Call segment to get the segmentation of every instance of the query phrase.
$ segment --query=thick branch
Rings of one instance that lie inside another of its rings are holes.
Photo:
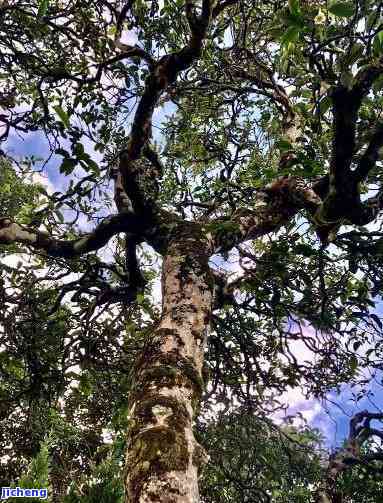
[[[116,32],[114,42],[116,47],[121,50],[123,55],[126,57],[137,57],[147,62],[151,69],[155,64],[155,60],[151,56],[151,55],[138,46],[132,46],[121,42],[121,37],[123,29],[123,25],[127,15],[129,11],[132,7],[134,3],[134,0],[128,0],[125,4],[118,16],[116,24]]]
[[[355,172],[355,179],[357,183],[364,181],[367,177],[370,170],[374,168],[377,161],[379,157],[379,151],[383,144],[383,123],[377,124],[377,126],[366,150],[363,155],[359,161],[358,166]]]
[[[231,70],[231,72],[234,76],[238,77],[242,80],[247,80],[259,88],[259,93],[270,98],[282,113],[282,132],[283,136],[291,145],[295,144],[300,133],[297,117],[290,100],[283,86],[276,82],[274,76],[274,71],[261,61],[250,51],[246,49],[241,49],[244,54],[246,63],[249,61],[256,66],[254,71],[250,73],[242,68]],[[236,64],[234,60],[230,62],[231,67]]]
[[[337,501],[336,481],[341,474],[350,466],[357,464],[365,464],[368,460],[372,461],[381,460],[381,451],[373,453],[371,457],[361,455],[361,447],[368,439],[374,436],[383,437],[383,433],[379,430],[370,427],[371,420],[383,420],[383,413],[372,413],[365,410],[358,413],[350,420],[350,424],[349,435],[343,448],[331,456],[327,471],[325,480],[317,495],[317,502],[322,503],[326,502]]]
[[[6,244],[18,243],[27,245],[37,249],[44,250],[49,256],[56,257],[73,258],[101,248],[115,235],[122,232],[128,232],[137,235],[141,235],[145,228],[145,224],[142,220],[131,214],[122,214],[109,217],[104,220],[95,228],[93,232],[85,234],[73,240],[59,240],[42,231],[20,225],[7,218],[0,218],[0,244]]]
[[[368,93],[374,81],[381,75],[383,68],[380,62],[378,65],[371,66],[357,74],[355,78],[355,84],[350,88],[340,85],[333,89],[332,94],[334,119],[333,124],[333,146],[329,174],[329,191],[315,217],[317,224],[325,226],[338,223],[343,219],[358,225],[360,220],[363,219],[364,208],[361,202],[358,184],[367,176],[368,172],[375,164],[377,157],[377,152],[382,141],[383,133],[380,127],[378,127],[371,142],[356,171],[352,172],[350,168],[354,156],[356,144],[356,124],[360,107],[363,99]]]
[[[196,16],[194,8],[194,2],[188,1],[186,5],[186,12],[191,31],[191,34],[188,45],[178,52],[162,57],[154,67],[147,78],[143,95],[138,105],[131,130],[128,144],[125,150],[120,155],[120,170],[122,174],[125,190],[133,205],[134,209],[140,213],[151,209],[147,203],[144,191],[140,188],[139,171],[133,164],[141,155],[143,148],[148,142],[151,136],[152,120],[153,113],[160,96],[167,86],[175,81],[179,73],[189,67],[200,55],[202,48],[203,41],[206,36],[212,15],[214,0],[203,0],[201,16]]]
[[[216,249],[221,251],[228,250],[244,241],[257,238],[271,232],[275,232],[297,214],[299,210],[306,210],[312,215],[321,204],[321,200],[314,190],[301,179],[293,177],[289,178],[282,178],[267,186],[259,192],[253,208],[249,209],[242,209],[234,213],[230,219],[218,219],[210,224],[209,228],[211,232]]]

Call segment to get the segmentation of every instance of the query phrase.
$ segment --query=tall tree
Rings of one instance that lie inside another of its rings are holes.
[[[291,386],[305,384],[307,394],[318,396],[343,382],[356,382],[359,367],[379,368],[381,321],[372,309],[381,288],[382,236],[379,221],[382,199],[379,151],[383,145],[381,84],[383,71],[382,3],[377,1],[329,2],[234,0],[119,1],[40,0],[36,3],[8,0],[0,4],[1,139],[13,141],[1,154],[15,157],[15,134],[45,141],[56,161],[48,167],[61,173],[62,192],[46,193],[43,207],[35,207],[21,220],[11,211],[0,218],[0,244],[23,246],[46,264],[58,263],[81,276],[57,292],[54,312],[69,291],[82,310],[85,325],[117,303],[128,318],[138,311],[152,321],[140,342],[130,376],[125,495],[129,502],[195,502],[199,500],[197,474],[206,457],[192,430],[210,366],[211,382],[207,396],[225,404],[234,396],[251,410],[273,408],[273,396]],[[162,261],[162,306],[159,314],[146,298],[153,274],[137,260],[158,255]],[[157,146],[153,141],[153,113],[164,105],[171,118],[162,120]],[[313,362],[300,361],[291,349],[297,339],[316,357]],[[233,280],[219,268],[235,256],[239,272]],[[101,254],[108,242],[115,246],[114,253]],[[111,180],[116,211],[111,211]],[[96,341],[88,353],[96,352]]]

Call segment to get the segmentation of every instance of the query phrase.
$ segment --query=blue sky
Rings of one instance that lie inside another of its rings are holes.
[[[7,153],[16,158],[19,159],[29,156],[33,156],[37,158],[41,158],[44,162],[48,157],[50,152],[47,140],[43,133],[39,132],[31,132],[26,135],[21,136],[13,134],[9,138],[7,142]],[[58,168],[61,162],[62,157],[57,155],[53,155],[44,168],[44,173],[56,190],[64,190],[68,182],[67,178],[59,172]],[[36,166],[36,170],[40,168],[43,162],[39,162]]]

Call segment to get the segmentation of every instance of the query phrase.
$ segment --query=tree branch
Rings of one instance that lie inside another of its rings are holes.
[[[258,192],[254,208],[241,209],[234,213],[230,219],[217,219],[208,225],[217,251],[228,251],[233,247],[247,240],[254,239],[277,230],[297,214],[299,210],[305,210],[313,215],[321,203],[321,199],[315,191],[301,179],[292,177],[279,179]]]
[[[378,451],[371,454],[371,456],[367,455],[361,455],[361,447],[367,440],[373,436],[377,436],[383,439],[383,432],[374,428],[370,428],[370,422],[373,420],[383,421],[383,413],[372,413],[366,410],[358,413],[353,416],[350,421],[349,435],[345,443],[344,447],[330,457],[330,461],[327,469],[326,478],[322,486],[318,491],[316,502],[323,503],[333,501],[339,501],[336,499],[337,493],[336,486],[336,482],[339,476],[350,466],[354,464],[364,464],[368,461],[382,460],[382,452]]]
[[[360,159],[356,170],[355,171],[355,179],[357,183],[364,181],[367,177],[370,170],[374,168],[377,161],[379,157],[379,151],[383,144],[383,123],[379,123],[376,128],[368,146],[362,157]]]
[[[195,3],[190,0],[186,2],[186,14],[191,31],[188,44],[178,52],[164,56],[157,62],[146,80],[144,92],[137,108],[126,149],[121,152],[120,159],[120,171],[122,175],[124,188],[132,203],[134,209],[139,213],[151,211],[151,206],[148,202],[139,180],[142,169],[137,169],[133,164],[141,155],[143,149],[150,139],[152,130],[152,116],[161,94],[168,86],[176,80],[178,74],[189,67],[201,54],[203,41],[206,36],[211,19],[214,5],[214,0],[203,0],[201,16],[197,16],[195,12]]]
[[[27,245],[37,249],[42,249],[50,256],[54,257],[73,258],[101,248],[115,235],[122,232],[126,232],[141,236],[145,229],[145,223],[139,218],[131,214],[120,214],[111,216],[102,221],[94,230],[93,232],[85,234],[73,240],[59,240],[42,231],[17,224],[6,217],[0,218],[0,244],[8,245],[14,243],[19,243]]]
[[[315,216],[316,223],[320,226],[327,226],[331,229],[331,224],[338,224],[343,218],[357,226],[362,219],[365,209],[361,202],[358,184],[375,164],[380,143],[383,139],[383,131],[378,127],[371,142],[356,171],[351,171],[350,167],[354,157],[356,142],[356,124],[360,107],[363,99],[368,93],[373,83],[382,73],[383,69],[382,62],[371,66],[359,72],[354,78],[354,85],[350,88],[340,84],[332,90],[331,96],[333,101],[333,144],[329,175],[329,190]]]

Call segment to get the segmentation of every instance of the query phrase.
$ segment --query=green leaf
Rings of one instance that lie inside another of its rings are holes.
[[[300,9],[299,0],[289,0],[289,8],[291,13],[295,15],[299,15],[300,13]]]
[[[83,145],[80,143],[76,143],[73,148],[73,151],[76,156],[80,159],[84,158],[84,153],[85,153]]]
[[[353,3],[351,2],[335,2],[328,8],[329,12],[333,14],[338,17],[351,17],[354,15],[355,7]]]
[[[357,369],[358,365],[358,358],[354,355],[352,355],[350,359],[350,367],[354,372]]]
[[[341,75],[340,80],[343,86],[349,89],[351,89],[354,81],[352,73],[348,71],[344,71]]]
[[[77,160],[72,158],[64,158],[62,163],[59,169],[60,173],[68,175],[72,173],[77,163]]]
[[[357,62],[362,56],[365,48],[363,44],[354,44],[352,47],[350,52],[346,59],[347,65],[350,66]]]
[[[377,14],[375,10],[374,10],[367,16],[366,23],[366,27],[368,31],[370,31],[378,20],[379,20],[379,16],[377,16]]]
[[[353,344],[353,350],[356,351],[361,347],[363,343],[360,341],[355,341]]]
[[[69,153],[64,149],[63,148],[59,148],[55,150],[55,154],[60,155],[66,158],[70,157]]]
[[[379,77],[374,81],[373,86],[372,86],[374,91],[377,92],[381,91],[383,88],[383,75]]]
[[[299,27],[295,26],[290,26],[284,33],[281,39],[281,43],[286,46],[290,43],[298,40],[300,31]]]
[[[295,248],[296,253],[302,255],[306,257],[310,257],[316,254],[315,250],[310,246],[306,244],[302,243],[299,243]]]
[[[383,31],[379,31],[375,36],[373,40],[373,49],[374,53],[376,56],[380,56],[383,52]]]
[[[58,217],[58,219],[62,224],[64,221],[64,217],[61,211],[60,210],[56,210],[55,212],[57,217]]]
[[[281,24],[276,25],[272,26],[271,26],[268,31],[268,32],[273,38],[280,39],[283,35],[285,31],[285,26]]]
[[[94,149],[96,151],[103,152],[105,150],[105,146],[104,144],[99,142],[95,144]]]
[[[80,163],[83,168],[88,172],[91,171],[97,175],[97,177],[100,173],[100,170],[98,165],[87,153],[83,153],[81,157],[77,156],[78,159],[80,159]]]
[[[89,157],[86,161],[87,166],[97,175],[99,175],[100,174],[100,170],[98,165],[94,160]]]
[[[290,142],[284,139],[280,139],[276,144],[277,148],[282,152],[290,151],[292,148],[292,146]]]
[[[327,96],[321,100],[319,105],[320,111],[322,115],[326,113],[330,108],[332,105],[332,101],[331,97]]]
[[[62,106],[55,106],[53,108],[59,117],[64,126],[68,129],[70,126],[69,115],[60,107]]]
[[[40,0],[38,4],[38,7],[37,18],[41,19],[46,13],[48,9],[49,5],[49,0]]]

